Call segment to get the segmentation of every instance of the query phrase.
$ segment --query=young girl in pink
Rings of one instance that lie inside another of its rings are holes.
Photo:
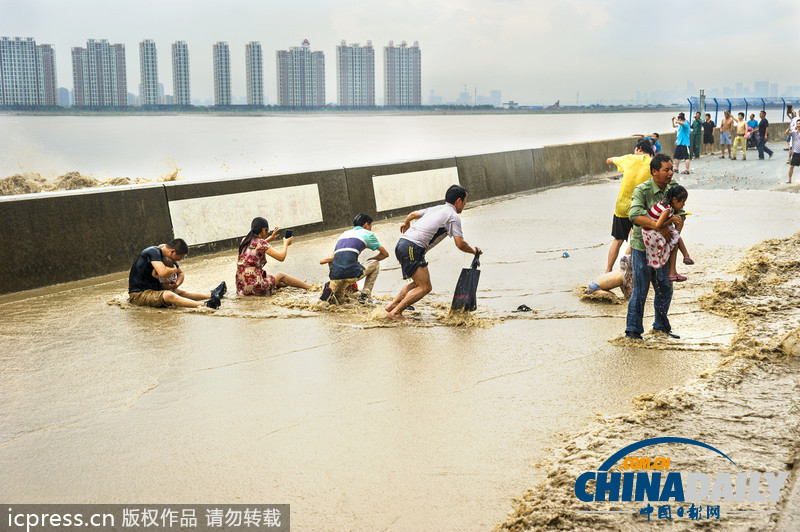
[[[669,281],[686,281],[686,277],[678,274],[676,270],[676,260],[673,256],[677,245],[684,257],[684,264],[694,264],[681,238],[680,234],[670,221],[675,212],[683,208],[688,197],[688,192],[683,186],[677,185],[667,191],[663,200],[653,205],[647,213],[648,217],[656,222],[656,229],[642,229],[642,236],[646,252],[647,265],[656,269],[668,264],[670,269]],[[659,230],[666,226],[669,230],[667,238]]]

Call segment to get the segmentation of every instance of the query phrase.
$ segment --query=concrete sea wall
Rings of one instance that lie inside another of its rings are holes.
[[[252,217],[265,216],[272,225],[296,228],[298,235],[349,226],[354,215],[363,211],[378,219],[404,214],[418,208],[441,203],[447,186],[458,182],[468,190],[472,201],[561,184],[610,171],[606,158],[631,152],[637,140],[629,137],[514,151],[285,175],[196,182],[179,182],[0,197],[0,218],[4,227],[0,234],[0,295],[127,270],[143,248],[178,237],[184,238],[194,253],[233,248],[248,230]],[[675,133],[661,135],[662,149],[671,154]],[[774,128],[782,132],[786,124],[773,124]]]

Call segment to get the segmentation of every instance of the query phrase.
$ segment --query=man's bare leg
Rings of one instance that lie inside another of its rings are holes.
[[[183,298],[195,301],[204,301],[209,299],[212,297],[211,293],[198,293],[186,291],[179,288],[176,289],[172,292]]]
[[[194,308],[204,306],[204,302],[202,301],[192,299],[179,295],[175,292],[167,290],[164,293],[163,298],[165,302],[173,306],[179,307]],[[211,298],[209,293],[206,299]],[[187,295],[188,292],[180,291]],[[201,294],[191,294],[196,296]]]
[[[405,286],[391,304],[386,307],[389,319],[400,321],[408,321],[401,313],[409,306],[421,299],[432,290],[428,266],[417,268],[412,277],[413,282]]]
[[[619,254],[619,252],[623,243],[623,240],[614,239],[611,244],[609,249],[607,267],[606,273],[612,272],[615,263]]]

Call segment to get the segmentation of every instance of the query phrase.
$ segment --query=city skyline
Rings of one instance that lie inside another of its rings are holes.
[[[246,97],[245,46],[250,41],[260,42],[268,58],[271,53],[307,39],[328,57],[336,57],[335,47],[342,41],[377,43],[419,41],[426,54],[422,69],[423,104],[432,90],[446,102],[456,100],[467,85],[467,92],[483,96],[501,89],[504,101],[513,100],[523,105],[536,105],[635,100],[637,94],[684,93],[688,82],[708,91],[734,86],[744,80],[765,81],[779,86],[779,94],[797,83],[786,59],[798,42],[792,21],[800,20],[800,4],[789,0],[769,0],[758,4],[711,1],[700,3],[679,0],[671,4],[668,14],[633,9],[622,2],[582,2],[570,0],[558,4],[517,0],[409,1],[401,5],[382,1],[343,0],[339,2],[307,1],[287,5],[275,2],[253,3],[233,0],[220,9],[217,4],[177,0],[165,4],[144,0],[144,6],[158,7],[158,18],[147,9],[121,11],[94,0],[65,4],[52,0],[0,0],[0,35],[28,37],[55,47],[59,86],[71,87],[69,50],[90,38],[125,44],[130,55],[144,39],[153,40],[163,56],[175,41],[185,41],[192,54],[191,84],[194,103],[209,102],[213,97],[211,48],[215,42],[226,41],[230,47],[231,91],[235,101]],[[265,100],[270,105],[278,102],[275,68],[264,67]],[[135,57],[128,57],[128,86],[135,90],[141,81]],[[337,91],[335,76],[326,76],[326,103],[335,102]],[[158,64],[158,79],[172,80],[170,60]],[[754,45],[735,45],[743,23]],[[385,92],[381,74],[376,73],[376,97],[380,100]],[[85,13],[110,10],[112,16],[100,20]]]

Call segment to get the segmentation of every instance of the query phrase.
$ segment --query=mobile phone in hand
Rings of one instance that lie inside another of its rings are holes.
[[[287,229],[285,230],[284,239],[292,238],[291,237],[293,236],[293,232],[292,229]]]

